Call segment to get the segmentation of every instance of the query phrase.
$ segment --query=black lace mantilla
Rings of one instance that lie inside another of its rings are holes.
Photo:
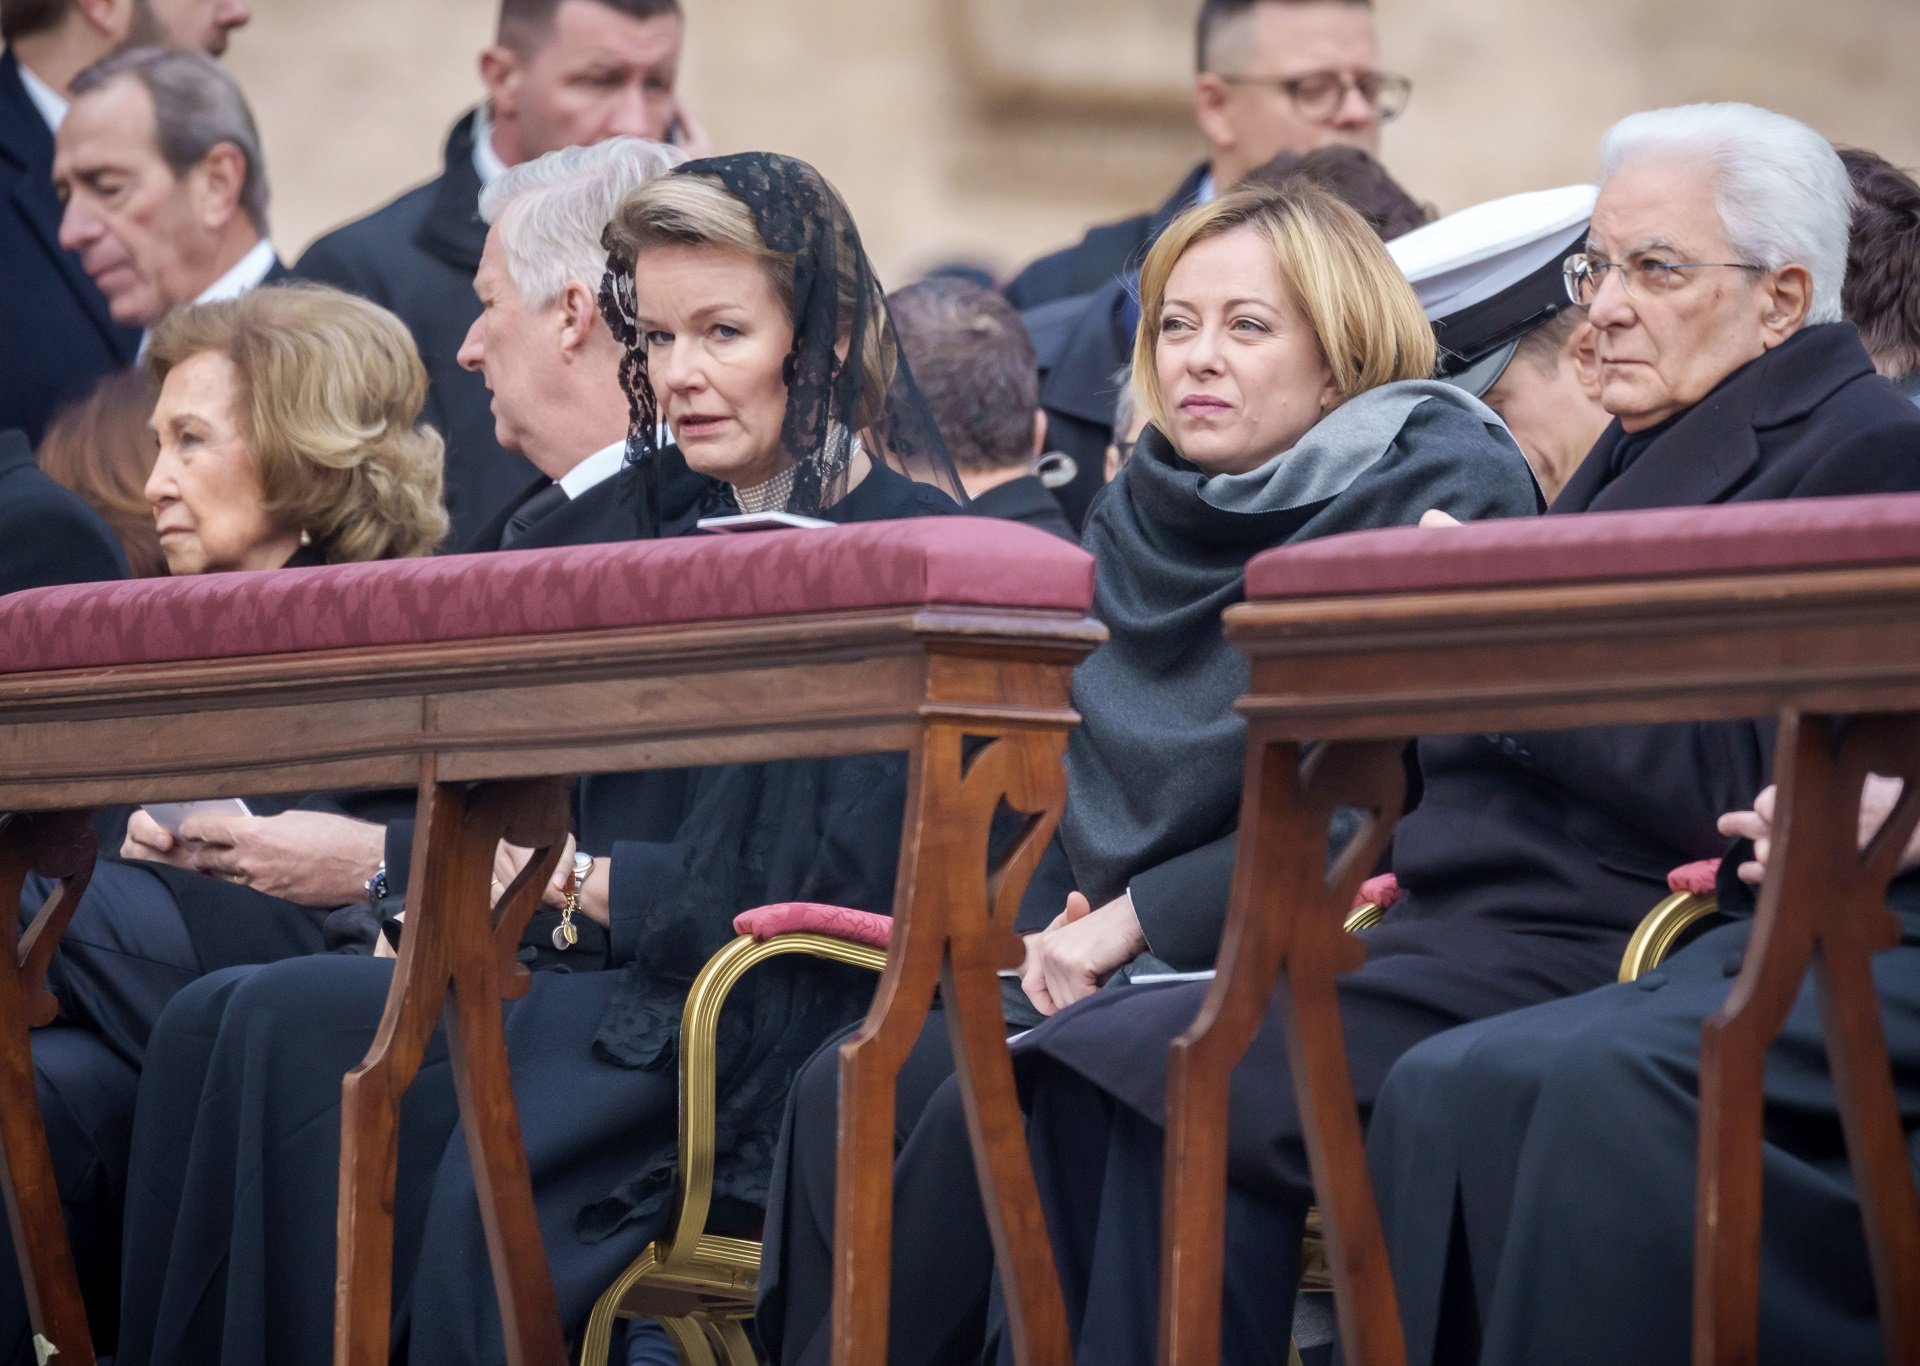
[[[955,470],[894,334],[883,293],[846,204],[815,168],[794,158],[768,153],[750,153],[693,161],[671,173],[701,176],[721,186],[747,207],[767,248],[793,256],[794,341],[783,372],[788,389],[781,441],[798,463],[786,510],[811,516],[844,497],[856,442],[870,455],[913,479],[934,484],[964,505],[966,499]],[[629,407],[628,464],[637,467],[646,486],[646,507],[657,506],[652,461],[660,446],[659,411],[638,326],[634,290],[634,259],[616,246],[609,231],[607,271],[598,296],[601,312],[625,352],[620,372]],[[861,364],[876,330],[882,354],[891,358],[891,379],[875,411],[863,411]],[[851,316],[842,316],[842,296],[851,298]]]

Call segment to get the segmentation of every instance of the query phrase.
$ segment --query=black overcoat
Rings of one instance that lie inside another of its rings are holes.
[[[19,66],[11,51],[0,51],[0,430],[19,427],[37,447],[48,420],[61,404],[84,396],[99,379],[133,361],[141,331],[113,323],[105,298],[82,269],[77,256],[61,248],[57,239],[63,209],[52,185],[53,136],[22,82]]]
[[[128,569],[121,545],[103,520],[76,495],[39,471],[23,432],[0,430],[0,593],[59,584],[126,578]]]
[[[1154,239],[1177,214],[1196,201],[1209,168],[1204,164],[1194,167],[1159,209],[1091,228],[1078,244],[1046,254],[1023,268],[1003,290],[1014,307],[1025,310],[1050,301],[1090,292],[1131,267],[1137,267]]]
[[[489,393],[480,375],[461,369],[456,356],[481,307],[472,287],[488,231],[477,210],[481,183],[473,161],[473,112],[457,122],[447,141],[443,174],[369,214],[326,234],[306,250],[294,270],[296,276],[345,289],[386,307],[407,323],[421,354],[430,384],[424,416],[446,439],[445,497],[453,528],[446,545],[463,546],[538,474],[530,463],[497,443]]]

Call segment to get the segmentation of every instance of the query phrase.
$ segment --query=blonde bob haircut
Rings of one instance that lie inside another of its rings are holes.
[[[291,284],[257,289],[238,298],[177,308],[154,328],[145,364],[157,387],[175,367],[202,353],[221,354],[235,366],[239,380],[236,422],[257,463],[266,513],[279,525],[304,530],[329,563],[426,555],[445,537],[449,523],[443,504],[443,441],[420,421],[428,380],[410,333],[391,312],[328,286]]]
[[[1431,327],[1412,289],[1375,233],[1355,210],[1320,188],[1296,180],[1277,188],[1246,188],[1186,211],[1171,223],[1147,255],[1140,276],[1141,317],[1132,362],[1131,384],[1136,399],[1163,433],[1170,429],[1157,372],[1157,346],[1168,281],[1177,262],[1195,243],[1243,228],[1257,232],[1271,245],[1277,269],[1313,332],[1341,402],[1386,383],[1432,377],[1438,359]]]
[[[664,246],[716,246],[743,252],[760,263],[790,324],[794,323],[795,256],[766,246],[749,208],[717,180],[698,174],[678,173],[660,176],[643,185],[623,202],[609,225],[607,244],[636,261],[645,249]],[[865,428],[880,417],[897,371],[898,344],[884,294],[875,280],[866,303],[867,325],[859,358],[860,382],[853,427]],[[845,322],[855,316],[859,271],[840,270],[836,315]],[[850,213],[835,193],[831,208],[840,226],[852,223]],[[788,452],[797,459],[806,459],[812,452]]]

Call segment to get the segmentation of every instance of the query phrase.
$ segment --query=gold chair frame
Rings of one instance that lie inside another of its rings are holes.
[[[595,1303],[582,1337],[579,1356],[582,1366],[604,1366],[608,1359],[615,1319],[652,1318],[659,1321],[687,1366],[756,1366],[757,1360],[743,1326],[754,1312],[761,1257],[759,1242],[707,1233],[715,1165],[718,1026],[727,998],[745,973],[769,959],[798,954],[882,972],[887,962],[887,951],[818,933],[794,932],[762,940],[742,935],[710,958],[691,986],[683,1013],[679,1066],[679,1159],[675,1208],[667,1235],[649,1245]]]

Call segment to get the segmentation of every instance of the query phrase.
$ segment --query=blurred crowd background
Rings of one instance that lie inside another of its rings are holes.
[[[845,193],[885,282],[903,282],[936,261],[973,260],[1001,274],[1078,237],[1088,225],[1154,206],[1203,153],[1192,119],[1192,0],[729,0],[716,6],[690,0],[680,90],[717,151],[770,148],[812,161]],[[1839,143],[1871,147],[1899,166],[1920,163],[1920,5],[1911,0],[1692,0],[1618,0],[1602,6],[1537,0],[1377,0],[1383,66],[1413,79],[1412,103],[1383,133],[1382,162],[1413,193],[1446,213],[1498,195],[1592,178],[1599,133],[1630,111],[1699,100],[1752,100],[1806,121]],[[224,58],[254,107],[274,177],[274,241],[289,262],[322,232],[438,173],[449,121],[480,98],[474,55],[493,38],[497,0],[271,0]]]

